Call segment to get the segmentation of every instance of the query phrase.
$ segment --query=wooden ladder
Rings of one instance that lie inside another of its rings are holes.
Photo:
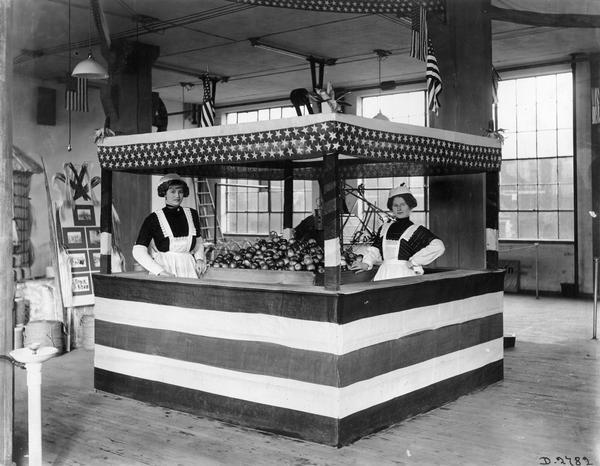
[[[196,204],[199,217],[201,235],[205,241],[216,242],[224,239],[218,218],[216,214],[216,207],[214,203],[214,199],[207,178],[198,178],[196,183],[197,189],[197,200]],[[215,231],[216,233],[216,240],[215,237]]]

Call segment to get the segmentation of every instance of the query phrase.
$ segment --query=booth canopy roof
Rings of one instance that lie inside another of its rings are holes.
[[[422,6],[430,12],[441,14],[445,13],[445,0],[368,0],[359,2],[354,0],[229,0],[234,2],[273,7],[287,8],[309,10],[340,13],[367,14],[393,14],[401,17],[410,18],[415,8]]]
[[[280,179],[284,178],[284,166],[292,161],[295,179],[318,179],[323,157],[336,153],[340,156],[340,174],[343,178],[432,175],[499,171],[501,162],[501,150],[499,141],[493,138],[389,122],[342,114],[319,114],[276,120],[165,132],[113,137],[107,139],[98,147],[98,158],[103,169],[153,174],[177,172],[183,175],[210,177]]]

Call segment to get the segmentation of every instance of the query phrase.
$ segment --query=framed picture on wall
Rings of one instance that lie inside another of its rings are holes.
[[[86,249],[86,236],[84,228],[72,227],[64,227],[63,230],[63,239],[66,249]]]
[[[72,292],[73,296],[78,296],[92,294],[92,284],[90,272],[85,274],[72,274]]]
[[[100,271],[100,250],[98,249],[91,249],[89,250],[88,251],[88,258],[91,272],[96,272]]]
[[[77,251],[73,250],[69,250],[68,254],[71,267],[71,272],[74,273],[81,272],[85,272],[89,270],[89,263],[88,255],[86,250]]]
[[[75,226],[94,226],[96,223],[95,218],[94,205],[75,205],[73,208],[73,220]]]
[[[89,248],[99,248],[100,246],[100,228],[98,227],[93,227],[91,228],[86,228],[87,239],[87,243]]]

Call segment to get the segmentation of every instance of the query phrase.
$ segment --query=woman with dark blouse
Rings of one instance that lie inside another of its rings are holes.
[[[369,247],[363,256],[363,260],[355,262],[349,268],[358,272],[372,269],[374,264],[381,264],[373,280],[375,281],[423,274],[423,266],[432,262],[443,254],[445,250],[444,243],[425,227],[413,224],[409,218],[411,212],[417,205],[417,201],[409,190],[403,184],[389,191],[387,206],[395,218],[382,225],[377,232],[373,245]]]
[[[197,278],[206,271],[206,265],[203,242],[200,233],[199,217],[196,210],[181,206],[183,199],[189,195],[189,188],[183,179],[177,174],[169,174],[162,177],[157,188],[158,196],[165,198],[165,207],[152,213],[144,220],[132,252],[136,261],[152,274],[163,276],[171,276],[191,278]]]

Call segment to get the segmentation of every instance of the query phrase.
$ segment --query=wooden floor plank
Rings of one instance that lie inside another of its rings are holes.
[[[347,447],[338,449],[260,432],[95,391],[93,387],[93,352],[78,350],[45,363],[43,377],[43,443],[45,464],[62,465],[319,465],[537,465],[543,455],[552,459],[554,465],[557,456],[588,457],[593,464],[600,465],[600,371],[598,341],[591,340],[591,302],[558,298],[536,298],[512,295],[505,298],[505,333],[516,333],[516,347],[505,352],[505,380],[441,407],[364,438]],[[25,371],[16,370],[15,449],[17,465],[27,464],[26,451],[27,427]]]

